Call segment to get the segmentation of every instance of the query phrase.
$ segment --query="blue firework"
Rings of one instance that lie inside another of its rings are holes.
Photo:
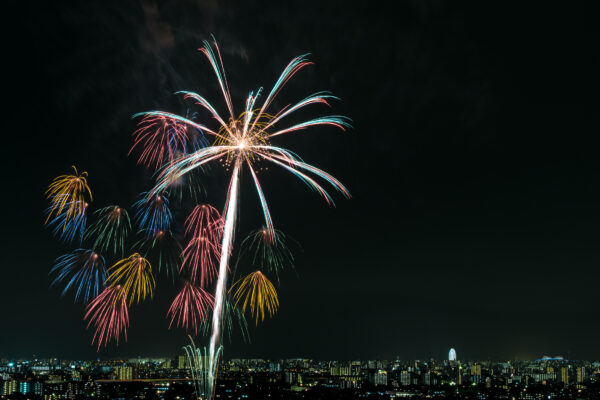
[[[58,274],[50,285],[54,286],[66,281],[66,283],[61,294],[63,296],[71,289],[75,290],[74,300],[77,301],[81,300],[86,303],[91,299],[97,297],[99,293],[103,288],[108,275],[105,266],[105,260],[103,256],[91,250],[81,248],[57,258],[49,274]]]
[[[87,221],[87,209],[88,205],[85,201],[68,202],[67,206],[56,215],[47,225],[53,227],[53,234],[66,243],[70,243],[76,240],[80,244],[82,241]],[[48,215],[53,211],[52,205],[45,210],[46,215]],[[76,204],[72,206],[75,203],[83,203],[83,205]]]
[[[133,208],[135,211],[135,218],[139,228],[149,234],[147,235],[152,235],[161,230],[168,230],[171,224],[172,216],[169,206],[169,201],[166,192],[154,195],[150,195],[145,191],[141,196],[140,200],[133,204]]]

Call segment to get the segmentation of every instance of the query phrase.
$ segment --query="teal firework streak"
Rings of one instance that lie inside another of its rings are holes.
[[[258,266],[263,267],[268,271],[274,273],[279,281],[279,271],[288,268],[294,269],[294,257],[288,245],[292,243],[299,247],[298,241],[286,235],[278,229],[274,229],[274,240],[271,240],[267,228],[263,227],[250,233],[244,240],[241,245],[241,257],[247,256],[252,257],[252,264]]]
[[[54,286],[62,282],[66,282],[65,286],[62,292],[62,297],[71,289],[75,289],[75,301],[82,300],[85,304],[91,299],[97,296],[103,287],[108,275],[105,266],[105,259],[100,254],[88,249],[77,249],[72,252],[57,258],[50,274],[58,274],[50,285]]]
[[[250,342],[250,339],[248,325],[243,311],[233,303],[228,295],[224,300],[223,313],[223,331],[226,332],[229,340],[231,343],[234,329],[239,328],[242,337],[245,342]],[[210,334],[212,323],[211,318],[208,318],[203,320],[201,325],[201,329],[204,334]]]
[[[158,272],[163,273],[172,278],[176,276],[181,258],[182,247],[181,246],[171,231],[167,230],[158,230],[153,232],[143,231],[138,232],[141,237],[133,246],[135,250],[151,261],[152,265],[158,267]]]
[[[110,253],[114,255],[120,254],[123,257],[125,248],[125,240],[131,229],[131,224],[129,216],[125,209],[116,205],[112,205],[96,211],[94,215],[98,219],[85,231],[85,237],[86,241],[93,242],[92,248],[103,253]]]

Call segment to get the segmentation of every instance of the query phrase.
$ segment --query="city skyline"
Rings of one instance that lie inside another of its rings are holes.
[[[267,397],[277,399],[306,398],[325,399],[391,399],[399,397],[426,398],[517,398],[521,400],[531,400],[543,398],[570,399],[593,399],[600,391],[600,362],[556,360],[530,361],[426,361],[354,360],[350,361],[298,359],[268,360],[262,359],[232,359],[223,361],[220,367],[217,392],[218,396],[233,399],[263,399]],[[137,359],[104,361],[40,360],[9,362],[0,358],[0,398],[17,399],[24,394],[39,399],[66,397],[110,399],[138,396],[151,399],[194,398],[193,377],[190,373],[186,355],[162,359]]]
[[[93,210],[116,203],[129,209],[152,184],[152,175],[127,157],[137,122],[130,117],[141,110],[164,108],[184,116],[189,106],[172,93],[186,89],[200,91],[222,108],[211,70],[197,49],[213,33],[221,46],[234,101],[239,105],[256,84],[271,88],[277,72],[294,56],[310,52],[314,64],[300,71],[286,87],[278,107],[311,94],[310,88],[330,90],[341,99],[331,111],[351,118],[353,128],[344,133],[328,128],[306,140],[299,134],[291,146],[309,162],[339,178],[353,195],[351,200],[336,199],[336,208],[324,208],[318,196],[274,170],[262,183],[278,228],[297,241],[295,271],[285,271],[279,278],[279,314],[256,327],[251,320],[249,344],[238,337],[225,344],[225,355],[273,358],[296,355],[318,359],[417,359],[447,359],[450,346],[464,359],[530,359],[559,355],[569,359],[600,359],[598,293],[600,256],[597,136],[590,134],[580,143],[575,132],[592,132],[587,119],[588,99],[575,93],[582,75],[571,70],[581,64],[581,41],[566,38],[580,27],[579,10],[523,5],[518,13],[509,5],[402,2],[395,5],[343,4],[334,2],[278,3],[271,8],[257,1],[209,6],[200,1],[182,7],[174,2],[71,4],[58,1],[28,8],[31,3],[12,4],[11,15],[27,15],[26,21],[12,21],[7,80],[11,103],[7,118],[2,230],[0,304],[4,304],[0,335],[0,357],[53,356],[76,358],[172,354],[189,342],[185,330],[169,327],[167,312],[178,288],[162,290],[149,302],[135,307],[126,341],[97,351],[82,319],[85,306],[62,294],[49,273],[57,258],[73,249],[58,243],[44,226],[45,190],[54,177],[69,172],[72,164],[87,172],[94,191]],[[241,233],[259,228],[263,220],[254,187],[241,185],[245,208],[238,225]],[[224,198],[224,180],[205,178],[208,201]],[[209,337],[197,336],[197,344],[206,345]],[[175,208],[175,218],[186,217]]]

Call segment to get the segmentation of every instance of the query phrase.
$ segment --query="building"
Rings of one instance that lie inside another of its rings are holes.
[[[132,371],[132,367],[128,366],[119,366],[121,367],[116,367],[115,371],[116,375],[119,380],[131,380],[133,376]]]
[[[431,385],[432,383],[431,374],[430,372],[426,372],[421,375],[421,383],[424,385]]]
[[[387,386],[388,382],[387,376],[387,372],[384,370],[378,370],[378,371],[374,373],[373,382],[375,386]]]
[[[30,382],[25,381],[21,381],[20,383],[19,381],[19,392],[23,394],[28,394],[32,392],[32,387],[30,383]]]
[[[2,394],[3,393],[4,396],[10,395],[16,392],[17,392],[17,381],[13,380],[8,380],[4,382]]]
[[[449,356],[448,357],[449,361],[456,361],[457,359],[457,354],[454,348],[451,348],[449,352]]]
[[[565,384],[563,385],[568,385],[568,377],[569,379],[568,372],[568,368],[566,367],[562,367],[561,370],[561,383]]]
[[[186,367],[186,356],[182,355],[181,355],[179,356],[178,357],[178,369],[185,369]]]
[[[400,381],[401,385],[406,386],[410,385],[411,383],[411,373],[408,371],[402,371],[400,375]]]
[[[482,370],[481,365],[477,364],[474,364],[471,368],[472,382],[476,384],[482,383]]]

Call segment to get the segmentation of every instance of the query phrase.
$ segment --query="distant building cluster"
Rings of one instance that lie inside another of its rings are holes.
[[[320,361],[309,359],[232,359],[222,362],[219,370],[217,395],[219,399],[343,399],[447,398],[510,399],[577,399],[600,398],[600,362],[584,361],[571,361],[555,357],[546,357],[533,361],[460,361],[452,349],[447,360],[376,360]],[[174,358],[138,358],[123,360],[93,361],[75,361],[51,359],[15,360],[0,360],[0,399],[38,399],[43,400],[66,399],[194,399],[195,395],[185,356],[181,355]]]

